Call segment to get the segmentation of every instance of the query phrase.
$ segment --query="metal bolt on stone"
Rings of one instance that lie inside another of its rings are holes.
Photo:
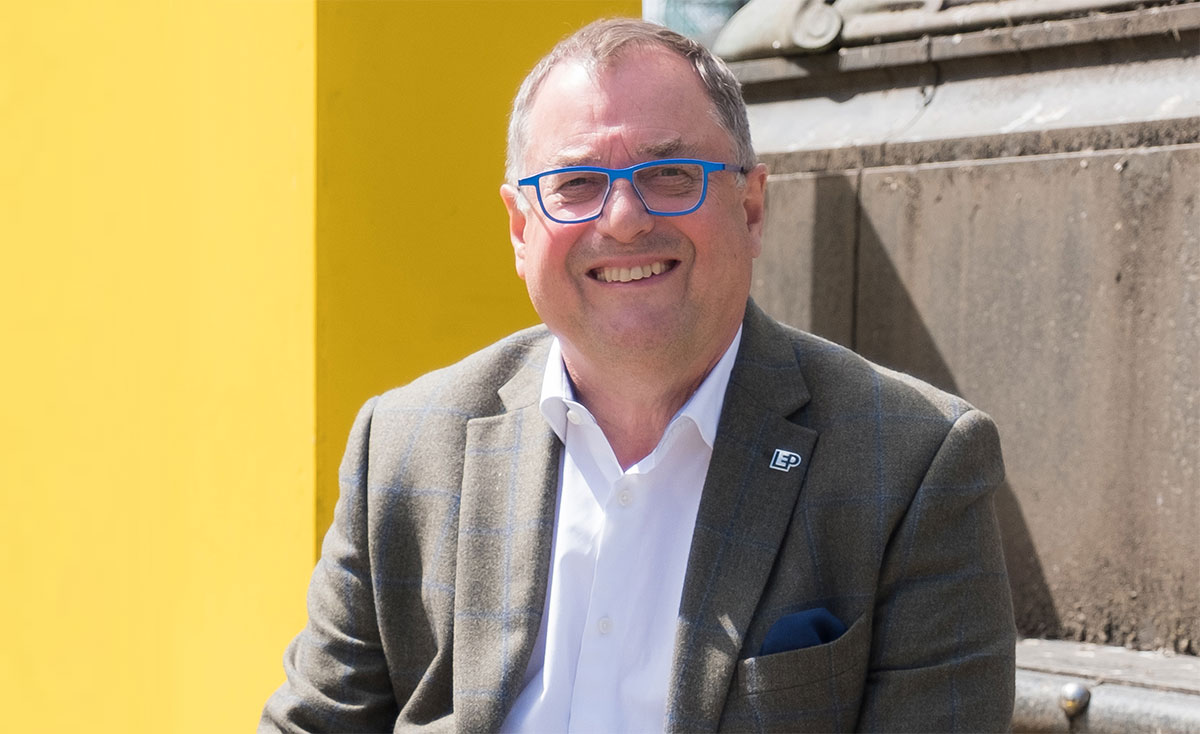
[[[1076,682],[1071,682],[1063,685],[1060,691],[1059,706],[1069,718],[1073,718],[1087,708],[1090,700],[1090,690],[1085,686]]]

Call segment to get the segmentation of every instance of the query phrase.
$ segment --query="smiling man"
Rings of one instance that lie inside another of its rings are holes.
[[[768,318],[749,301],[752,265],[761,248],[766,171],[755,159],[738,84],[723,64],[690,40],[640,20],[593,23],[559,44],[530,74],[517,94],[509,131],[508,183],[501,187],[518,271],[544,323],[367,403],[355,424],[341,471],[342,493],[309,593],[309,624],[284,655],[288,680],[266,705],[260,731],[504,730],[509,731],[980,731],[1008,729],[1012,706],[1014,636],[1011,605],[991,497],[1003,474],[996,431],[988,418],[958,399]]]
[[[517,111],[514,124],[522,134],[511,150],[519,169],[542,172],[500,190],[508,211],[518,273],[525,281],[535,308],[557,340],[577,399],[594,415],[623,470],[652,452],[672,419],[727,350],[741,325],[751,282],[751,266],[760,249],[766,168],[754,162],[752,150],[739,149],[721,121],[690,61],[661,47],[634,48],[604,66],[568,61],[551,64],[535,90],[525,87],[533,100]],[[591,168],[602,166],[631,171],[627,178]],[[541,211],[532,210],[525,195],[532,189]]]

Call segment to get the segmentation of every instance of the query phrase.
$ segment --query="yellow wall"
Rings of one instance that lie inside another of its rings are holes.
[[[314,7],[304,2],[5,1],[0,14],[0,391],[0,567],[4,582],[0,610],[0,700],[5,732],[228,732],[250,729],[269,686],[279,678],[282,644],[304,620],[298,592],[310,572],[315,463],[314,349]]]
[[[609,0],[442,0],[438,2],[318,2],[318,135],[317,216],[318,358],[317,544],[328,526],[336,496],[336,471],[353,416],[365,399],[461,357],[518,328],[537,322],[521,281],[515,276],[504,211],[497,191],[503,179],[504,139],[510,101],[525,74],[560,38],[597,17],[641,14],[640,2]]]
[[[511,266],[499,197],[505,107],[523,72],[559,36],[594,16],[638,12],[637,2],[313,2],[309,0],[2,0],[0,10],[0,601],[0,699],[5,731],[226,732],[252,730],[264,698],[282,681],[281,650],[304,623],[303,593],[333,492],[334,469],[351,415],[361,400],[534,320]],[[422,182],[450,166],[466,166],[476,179],[456,198]]]

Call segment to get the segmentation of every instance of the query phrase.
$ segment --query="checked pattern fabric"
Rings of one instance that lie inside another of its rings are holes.
[[[694,532],[674,645],[671,697],[663,728],[670,731],[1003,731],[1009,727],[1013,702],[1014,636],[1011,602],[991,496],[1004,477],[997,432],[990,419],[961,400],[911,378],[879,367],[834,344],[775,323],[750,302]],[[267,703],[259,731],[490,731],[498,728],[521,687],[544,607],[552,540],[560,445],[538,411],[537,402],[550,336],[537,326],[365,404],[356,421],[340,472],[341,494],[309,591],[309,623],[284,653],[286,681]],[[766,631],[779,617],[814,607],[826,607],[849,629],[834,641],[808,648],[758,655]],[[780,465],[777,451],[801,457]]]

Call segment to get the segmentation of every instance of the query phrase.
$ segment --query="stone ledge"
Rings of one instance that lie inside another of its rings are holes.
[[[1130,734],[1134,732],[1153,732],[1157,734],[1193,734],[1200,731],[1200,696],[1113,683],[1092,684],[1085,678],[1036,672],[1018,668],[1016,676],[1016,698],[1012,731],[1018,734],[1036,734],[1052,732],[1064,732],[1098,734]],[[1070,683],[1083,683],[1090,690],[1090,701],[1087,707],[1071,720],[1059,706],[1059,697],[1063,686]]]
[[[1200,658],[1188,655],[1130,650],[1122,647],[1067,641],[1026,639],[1019,642],[1016,649],[1017,668],[1024,670],[1085,678],[1098,683],[1113,683],[1200,696]],[[1200,706],[1200,697],[1194,702]]]
[[[763,151],[759,158],[767,164],[772,175],[834,172],[895,166],[908,166],[978,160],[1167,147],[1200,143],[1200,117],[1110,125],[910,142],[866,143],[835,148],[781,152]]]
[[[1028,639],[1017,643],[1016,699],[1013,732],[1086,732],[1094,734],[1125,734],[1129,732],[1155,732],[1159,734],[1182,734],[1200,731],[1200,659],[1191,656],[1129,650],[1119,647],[1073,642]],[[1084,686],[1091,695],[1087,706],[1073,718],[1069,718],[1058,701],[1064,686],[1072,683]]]
[[[1005,54],[1021,54],[1039,50],[1154,36],[1169,36],[1178,40],[1182,33],[1200,28],[1200,4],[1150,8],[1144,10],[940,35],[928,35],[914,39],[840,48],[837,52],[808,56],[780,56],[729,62],[729,66],[750,96],[758,86],[857,72]]]
[[[747,91],[748,113],[756,149],[761,154],[789,154],[805,159],[788,162],[786,168],[840,170],[861,156],[863,165],[908,164],[975,157],[995,158],[1072,150],[1121,148],[1192,143],[1197,139],[1200,89],[1194,82],[1200,72],[1200,30],[1182,33],[1179,41],[1147,38],[1145,44],[1098,44],[1019,55],[993,56],[987,64],[953,69],[939,65],[919,65],[841,75]]]

